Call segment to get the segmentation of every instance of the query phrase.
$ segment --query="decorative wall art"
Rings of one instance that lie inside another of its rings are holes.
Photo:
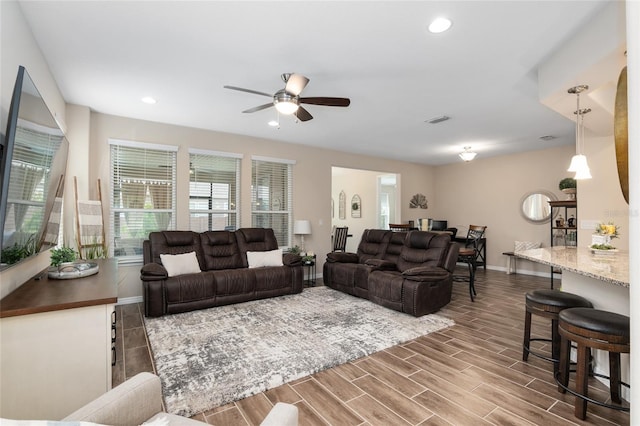
[[[410,201],[409,207],[412,208],[416,208],[427,209],[428,207],[428,201],[425,195],[419,193],[414,195]]]
[[[352,197],[351,204],[351,217],[354,218],[361,218],[361,201],[360,197],[357,194]]]
[[[345,191],[341,191],[339,195],[339,219],[344,220],[346,219],[346,196],[344,192]]]

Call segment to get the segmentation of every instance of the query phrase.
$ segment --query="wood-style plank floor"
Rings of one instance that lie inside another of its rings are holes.
[[[524,275],[507,275],[503,272],[478,269],[476,285],[478,294],[475,303],[470,301],[467,283],[454,283],[452,302],[439,313],[455,320],[456,326],[430,334],[366,357],[194,416],[198,420],[214,425],[258,425],[277,401],[298,405],[300,425],[465,425],[496,424],[500,425],[629,424],[629,414],[589,404],[586,422],[573,417],[573,396],[558,393],[549,362],[530,356],[528,362],[522,362],[522,335],[524,319],[524,295],[529,290],[549,287],[549,279]],[[117,363],[113,370],[113,386],[142,371],[154,371],[141,316],[141,304],[118,306],[118,315]],[[549,334],[550,321],[534,316],[533,335],[546,338]],[[603,401],[609,396],[605,386],[593,380],[589,394]],[[535,348],[545,351],[549,348],[539,341]]]

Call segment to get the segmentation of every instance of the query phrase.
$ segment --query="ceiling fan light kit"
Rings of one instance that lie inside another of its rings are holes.
[[[285,115],[290,115],[294,113],[298,110],[299,106],[299,100],[298,96],[293,96],[288,93],[284,90],[279,90],[274,96],[274,105],[278,112]]]
[[[243,113],[253,113],[274,106],[278,112],[284,115],[294,115],[296,119],[304,122],[313,119],[313,116],[304,108],[299,104],[305,104],[340,107],[346,107],[350,105],[350,98],[324,97],[307,97],[301,98],[299,95],[309,82],[308,78],[302,75],[293,73],[285,73],[280,76],[285,83],[285,88],[278,91],[272,95],[263,92],[232,86],[225,85],[224,88],[270,97],[272,98],[272,102],[265,104],[243,111]]]

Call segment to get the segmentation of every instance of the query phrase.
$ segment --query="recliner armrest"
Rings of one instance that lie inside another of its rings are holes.
[[[153,263],[148,263],[144,265],[141,269],[141,280],[146,281],[151,281],[162,280],[168,278],[168,274],[166,269],[161,265],[151,262]]]
[[[340,252],[332,252],[327,254],[327,261],[333,263],[359,263],[359,258],[356,253]]]
[[[158,413],[162,412],[162,391],[159,376],[146,372],[142,372],[124,382],[66,417],[64,421],[78,421],[91,422],[109,425],[139,425]]]
[[[441,281],[448,278],[451,274],[450,272],[443,268],[435,266],[428,266],[426,267],[419,267],[411,268],[406,270],[402,273],[403,277],[409,280],[423,282],[434,282]]]
[[[283,253],[283,264],[287,266],[297,266],[302,264],[302,257],[296,254],[290,253]]]
[[[397,270],[397,265],[393,262],[388,260],[378,259],[369,259],[365,261],[365,265],[370,266],[375,270],[393,271]]]

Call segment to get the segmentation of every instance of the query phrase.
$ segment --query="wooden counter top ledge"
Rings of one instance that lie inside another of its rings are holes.
[[[99,272],[91,276],[81,278],[60,280],[49,279],[46,270],[39,273],[0,301],[0,318],[17,316],[107,304],[115,304],[117,300],[117,259],[99,259],[94,261],[99,264]]]

